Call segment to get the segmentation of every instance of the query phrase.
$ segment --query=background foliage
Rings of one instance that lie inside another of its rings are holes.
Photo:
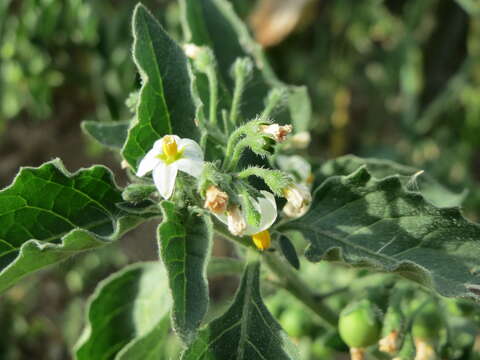
[[[439,181],[439,185],[455,194],[468,190],[464,205],[467,217],[480,220],[480,153],[479,149],[480,113],[480,9],[474,0],[443,1],[439,0],[298,1],[298,7],[285,6],[290,0],[277,1],[273,11],[263,12],[261,8],[271,6],[272,1],[232,1],[237,11],[250,23],[256,38],[268,48],[267,55],[280,79],[288,83],[307,86],[313,101],[312,142],[308,152],[320,167],[320,161],[348,153],[394,160],[425,170]],[[112,166],[112,156],[101,152],[93,143],[77,139],[79,122],[86,119],[112,122],[128,120],[131,115],[124,96],[139,87],[139,80],[130,53],[132,38],[129,24],[135,1],[54,0],[9,0],[0,2],[0,155],[0,185],[9,183],[19,165],[37,165],[52,158],[52,154],[67,154],[65,162],[69,169],[94,162],[92,155]],[[0,340],[0,358],[13,359],[33,358],[66,359],[83,325],[85,300],[99,280],[131,261],[155,259],[156,252],[150,239],[143,239],[141,230],[129,236],[129,242],[141,243],[133,249],[124,241],[94,254],[84,255],[57,266],[63,271],[47,271],[12,288],[0,301],[0,329],[6,336]],[[304,357],[332,356],[333,349],[343,350],[338,336],[323,325],[305,317],[300,310],[287,311],[279,295],[272,297],[268,305],[290,335],[297,339]],[[178,2],[149,0],[144,2],[174,36],[179,34]],[[353,293],[352,279],[368,275],[345,269],[337,273],[325,264],[324,272],[336,275],[314,280],[327,290],[334,290],[333,284],[343,284]],[[211,283],[219,308],[233,290],[224,286],[225,280]],[[275,15],[290,10],[291,30],[281,34],[275,27]],[[316,354],[312,345],[320,338],[333,345],[326,349],[322,341]],[[228,247],[218,247],[217,254],[228,254]],[[172,341],[170,352],[175,355],[177,345]],[[449,309],[454,314],[458,307],[452,305]],[[161,324],[154,331],[164,331]],[[339,309],[346,304],[333,304]],[[330,355],[318,355],[325,350]]]

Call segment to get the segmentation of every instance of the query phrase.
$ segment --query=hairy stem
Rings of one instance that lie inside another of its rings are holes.
[[[307,306],[332,327],[336,328],[338,323],[338,315],[329,307],[320,300],[321,296],[312,290],[298,275],[290,266],[282,261],[277,254],[271,253],[265,253],[264,258],[271,271],[277,276],[284,289],[288,291],[299,300]]]
[[[214,67],[210,67],[206,73],[208,79],[209,85],[209,120],[212,125],[217,125],[217,111],[218,89],[218,82],[216,72]]]

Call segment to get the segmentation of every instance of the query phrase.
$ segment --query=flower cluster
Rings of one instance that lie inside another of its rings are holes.
[[[271,247],[271,236],[269,230],[277,218],[277,204],[273,193],[266,191],[256,191],[254,197],[247,191],[242,194],[244,201],[239,201],[237,195],[229,196],[229,192],[212,182],[207,181],[204,191],[204,200],[203,207],[212,213],[217,219],[226,224],[230,233],[236,236],[251,236],[253,242],[257,248],[263,251]],[[178,170],[197,178],[201,177],[205,165],[203,151],[199,144],[193,140],[179,137],[175,135],[166,135],[154,143],[152,147],[138,165],[137,176],[142,177],[151,172],[154,184],[160,195],[165,199],[171,198],[174,193]],[[259,168],[259,174],[253,175],[264,176],[265,181],[276,195],[283,196],[288,201],[282,210],[287,217],[297,217],[303,215],[307,210],[311,201],[311,197],[309,189],[301,183],[296,183],[290,180],[290,176],[279,171]],[[268,137],[277,143],[285,141],[286,137],[293,130],[290,125],[281,126],[277,124],[265,124],[257,127],[258,135]],[[287,183],[284,179],[289,179]]]

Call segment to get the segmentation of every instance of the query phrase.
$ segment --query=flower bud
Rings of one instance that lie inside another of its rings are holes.
[[[257,248],[262,251],[266,250],[270,248],[271,242],[271,238],[270,234],[268,230],[265,230],[261,232],[253,235],[252,234],[252,239]]]
[[[295,218],[303,215],[307,211],[312,199],[310,192],[305,186],[297,184],[287,187],[284,191],[284,196],[287,200],[287,204],[284,206],[283,211],[287,216]]]
[[[294,134],[291,138],[291,143],[294,148],[299,149],[303,149],[307,148],[311,141],[311,136],[309,132],[307,131],[303,131],[296,134]]]
[[[235,205],[228,208],[227,213],[227,222],[228,228],[231,233],[236,236],[242,236],[247,226],[245,219],[240,209],[237,205]]]
[[[224,213],[227,209],[228,201],[229,199],[228,194],[222,191],[217,187],[213,185],[208,187],[206,193],[206,197],[204,207],[214,213],[219,214]]]
[[[183,49],[185,53],[186,56],[191,59],[195,59],[198,55],[201,50],[201,48],[196,45],[191,43],[188,43],[183,45]]]
[[[260,130],[262,133],[271,137],[277,142],[281,142],[285,141],[288,134],[292,131],[293,127],[290,125],[284,125],[282,126],[278,124],[271,124],[269,125],[260,125]]]

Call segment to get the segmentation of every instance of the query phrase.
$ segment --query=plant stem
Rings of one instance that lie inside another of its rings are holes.
[[[239,110],[239,106],[244,87],[245,80],[243,76],[237,76],[235,80],[235,85],[233,97],[230,113],[230,124],[231,124],[235,127],[237,121],[237,117]]]
[[[264,258],[271,271],[277,276],[279,281],[284,288],[313,311],[329,325],[336,328],[338,323],[338,315],[329,307],[319,300],[319,296],[304,282],[290,266],[282,261],[277,254],[269,253],[265,253]]]
[[[218,82],[216,73],[215,69],[212,65],[206,72],[209,84],[209,120],[212,125],[217,125],[217,111],[218,89]]]

